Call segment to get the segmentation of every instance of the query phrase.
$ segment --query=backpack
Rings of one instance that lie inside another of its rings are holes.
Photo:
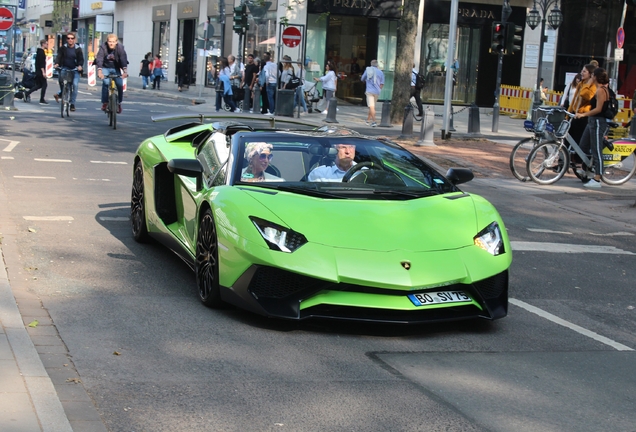
[[[415,88],[419,90],[423,88],[425,85],[425,77],[421,74],[413,72],[412,73],[416,75],[415,78]]]
[[[608,119],[613,119],[618,113],[619,109],[619,105],[615,93],[611,88],[607,87],[609,99],[605,103],[605,108],[603,114]]]

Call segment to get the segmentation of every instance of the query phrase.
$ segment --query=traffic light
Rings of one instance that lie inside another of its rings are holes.
[[[521,50],[521,43],[522,39],[521,32],[523,31],[523,27],[517,26],[513,23],[506,23],[506,32],[505,30],[506,38],[506,44],[505,49],[506,53],[511,55],[515,52]]]
[[[492,22],[492,33],[490,53],[495,54],[503,53],[505,49],[505,25],[500,22]]]
[[[241,34],[245,33],[249,28],[248,18],[247,11],[247,6],[244,4],[234,7],[234,11],[233,22],[234,22],[233,27],[234,32]]]

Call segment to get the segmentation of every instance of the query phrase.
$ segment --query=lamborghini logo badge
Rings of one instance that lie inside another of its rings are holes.
[[[410,262],[406,261],[402,261],[401,263],[402,267],[406,270],[410,270],[411,266]]]

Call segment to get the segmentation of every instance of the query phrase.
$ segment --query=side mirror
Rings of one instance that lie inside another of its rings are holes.
[[[196,178],[196,183],[197,191],[200,191],[202,188],[202,178],[203,168],[199,160],[195,159],[173,159],[168,162],[167,167],[170,172],[174,174],[181,175],[188,177],[192,177]]]
[[[449,168],[446,174],[446,178],[454,185],[465,183],[471,181],[474,177],[472,170],[464,168]]]

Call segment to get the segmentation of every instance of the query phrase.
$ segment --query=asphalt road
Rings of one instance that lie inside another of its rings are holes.
[[[133,153],[141,140],[176,124],[149,122],[150,115],[191,109],[187,106],[137,92],[127,99],[116,132],[109,128],[95,93],[82,93],[71,119],[61,119],[56,105],[0,113],[0,202],[9,216],[0,221],[5,258],[12,288],[37,293],[55,325],[89,398],[109,431],[471,431],[561,431],[636,430],[636,378],[633,372],[636,344],[636,294],[633,289],[636,270],[636,224],[566,204],[575,180],[567,178],[549,189],[510,180],[477,178],[462,189],[483,195],[498,206],[514,246],[509,316],[494,323],[475,321],[403,327],[319,321],[297,323],[265,319],[236,309],[212,310],[203,307],[196,297],[194,275],[176,256],[157,244],[139,245],[132,239],[128,220]],[[52,378],[59,393],[68,392],[70,370]],[[633,181],[622,190],[636,190]],[[30,333],[38,346],[38,334]]]

